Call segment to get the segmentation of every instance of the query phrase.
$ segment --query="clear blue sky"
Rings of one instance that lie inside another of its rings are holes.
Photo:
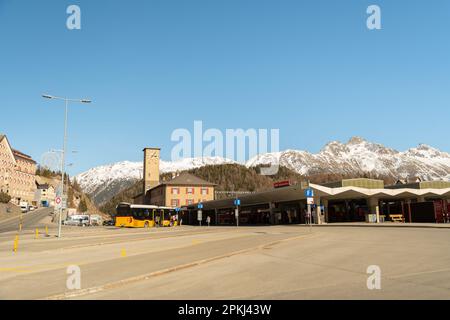
[[[50,1],[0,0],[0,131],[7,134],[13,146],[39,160],[45,151],[62,146],[63,103],[40,98],[41,93],[75,97],[89,97],[95,101],[91,106],[73,105],[70,111],[69,148],[80,152],[69,161],[76,163],[71,173],[78,173],[94,166],[124,160],[140,161],[143,146],[161,146],[163,159],[168,159],[174,143],[170,141],[171,132],[178,127],[192,129],[194,120],[202,120],[206,128],[280,128],[280,149],[296,148],[316,152],[331,139],[345,141],[355,134],[403,151],[422,142],[450,152],[450,0],[421,1],[341,0],[212,0]],[[382,31],[369,31],[366,27],[366,7],[377,3],[382,9]],[[66,7],[71,4],[80,5],[82,12],[82,30],[69,31],[66,27]]]

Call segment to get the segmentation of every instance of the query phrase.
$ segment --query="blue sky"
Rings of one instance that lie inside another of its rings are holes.
[[[280,149],[303,149],[316,152],[331,139],[345,141],[356,135],[402,150],[424,142],[450,152],[450,37],[450,1],[312,0],[134,0],[128,1],[0,0],[0,132],[6,133],[14,147],[32,155],[38,161],[46,150],[62,147],[63,103],[41,99],[41,93],[94,99],[93,105],[71,105],[69,119],[69,149],[79,150],[69,161],[75,163],[70,173],[78,173],[94,166],[124,160],[140,161],[143,146],[161,146],[163,159],[169,159],[174,143],[169,140],[172,130],[179,128],[192,129],[194,120],[202,120],[205,128],[280,128]],[[366,28],[366,7],[371,4],[380,5],[382,12],[382,30],[371,31]],[[80,5],[82,13],[82,30],[66,29],[66,8],[72,4]]]

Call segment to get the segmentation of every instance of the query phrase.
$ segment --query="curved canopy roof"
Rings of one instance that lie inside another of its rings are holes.
[[[337,199],[354,199],[363,198],[394,199],[425,197],[435,197],[450,198],[450,188],[438,189],[412,189],[408,188],[400,189],[369,189],[351,186],[347,187],[331,188],[314,184],[309,184],[310,188],[314,190],[314,196],[330,200]],[[251,194],[239,196],[241,202],[241,206],[248,206],[264,204],[282,202],[298,201],[306,199],[303,188],[299,185],[295,185],[288,187],[268,190]],[[234,198],[209,201],[203,203],[203,210],[209,210],[234,207]],[[192,209],[197,209],[197,203],[183,208]]]

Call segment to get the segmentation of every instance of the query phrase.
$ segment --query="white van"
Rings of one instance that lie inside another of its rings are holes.
[[[22,213],[25,213],[29,211],[29,207],[27,202],[20,202],[20,208]]]
[[[69,216],[64,222],[64,225],[81,226],[89,226],[90,224],[90,219],[89,215],[71,215],[73,216]]]

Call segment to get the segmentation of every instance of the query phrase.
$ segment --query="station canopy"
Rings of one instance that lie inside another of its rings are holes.
[[[333,188],[315,184],[309,184],[309,188],[314,189],[314,197],[332,200],[361,199],[373,198],[391,200],[424,197],[450,198],[450,188],[434,189],[417,189],[409,188],[387,189],[371,189],[352,186]],[[274,203],[297,201],[306,200],[304,190],[308,187],[306,183],[287,187],[264,191],[238,196],[242,207]],[[203,202],[203,210],[209,210],[230,208],[234,207],[235,198],[223,199]],[[197,209],[197,204],[186,206],[182,209]]]

